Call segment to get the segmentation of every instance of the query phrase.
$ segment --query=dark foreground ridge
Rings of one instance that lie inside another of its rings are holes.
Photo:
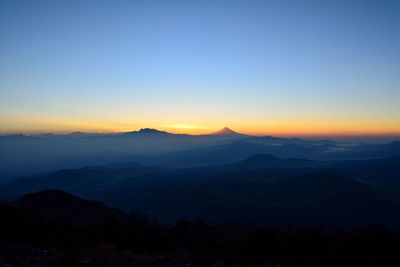
[[[108,207],[101,203],[100,202],[90,201],[73,196],[61,190],[43,190],[45,191],[27,194],[12,204],[15,207],[19,210],[26,212],[32,212],[44,218],[80,227],[82,227],[96,224],[107,218],[114,220],[119,223],[127,223],[129,216],[125,213],[113,208]]]
[[[100,203],[77,198],[60,190],[47,190],[27,195],[13,203],[0,205],[0,263],[4,266],[282,266],[399,266],[400,262],[399,249],[400,235],[389,231],[383,227],[375,226],[350,233],[340,229],[327,229],[323,227],[295,231],[273,228],[226,224],[213,225],[202,222],[181,221],[169,226],[162,226],[150,220],[144,215],[134,213],[128,214],[106,206]],[[77,216],[82,218],[71,220]]]
[[[400,169],[400,157],[369,160],[329,161],[320,161],[301,158],[281,158],[268,154],[257,154],[236,163],[179,169],[144,166],[134,163],[103,165],[76,169],[61,170],[57,172],[23,178],[0,188],[0,195],[11,197],[2,199],[14,200],[27,193],[40,191],[49,188],[62,190],[85,199],[93,199],[127,212],[134,211],[146,214],[162,223],[173,223],[178,220],[201,220],[217,223],[234,222],[239,224],[253,224],[292,229],[324,225],[328,227],[346,227],[346,229],[356,229],[379,223],[394,231],[400,231],[400,216],[398,212],[400,205],[400,183],[398,176]],[[71,220],[84,220],[86,212],[79,212],[84,216],[66,215]],[[46,200],[37,207],[55,210]],[[88,205],[75,203],[77,207]]]

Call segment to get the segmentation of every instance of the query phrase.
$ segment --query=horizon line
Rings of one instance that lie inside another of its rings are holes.
[[[197,136],[210,135],[214,134],[218,131],[222,130],[226,128],[243,135],[256,136],[261,137],[266,136],[289,137],[311,137],[315,138],[319,137],[324,138],[328,137],[335,138],[347,138],[362,137],[391,138],[400,137],[400,132],[322,132],[309,133],[305,132],[291,133],[285,133],[283,132],[279,133],[257,132],[247,132],[237,131],[232,129],[228,127],[224,127],[217,130],[212,131],[198,134],[194,133],[179,131],[167,131],[167,130],[150,127],[142,127],[135,130],[95,131],[84,131],[80,130],[62,131],[45,131],[47,130],[39,131],[0,131],[0,136],[20,135],[31,136],[36,136],[48,134],[59,135],[68,135],[76,133],[89,134],[122,134],[132,132],[137,132],[144,129],[151,129],[159,131],[177,135],[181,134],[184,135]]]

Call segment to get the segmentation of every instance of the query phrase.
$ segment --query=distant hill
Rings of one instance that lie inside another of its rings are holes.
[[[188,167],[214,165],[221,164],[234,163],[243,160],[256,154],[269,154],[281,158],[287,158],[291,157],[300,158],[317,159],[320,154],[324,154],[326,147],[318,145],[319,146],[305,146],[294,144],[285,144],[279,145],[254,142],[246,138],[238,139],[230,142],[226,142],[212,146],[208,146],[175,152],[153,157],[154,162],[149,162],[156,165],[161,165],[179,167]]]
[[[31,136],[23,134],[10,134],[8,135],[0,135],[0,140],[22,140],[31,139],[35,137],[33,136]]]
[[[85,226],[98,224],[103,222],[109,218],[121,223],[127,223],[129,218],[128,214],[125,213],[113,208],[108,207],[101,203],[78,198],[60,190],[46,190],[28,194],[23,196],[12,204],[17,209],[27,213],[36,213],[44,218],[61,222],[77,226]]]

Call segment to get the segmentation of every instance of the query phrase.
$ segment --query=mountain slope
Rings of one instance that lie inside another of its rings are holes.
[[[345,175],[348,175],[360,180],[371,183],[393,186],[393,185],[400,186],[400,156],[396,157],[393,157],[378,159],[356,160],[342,161],[337,162],[333,165],[332,169]]]
[[[337,174],[319,172],[293,175],[289,173],[264,174],[260,172],[250,173],[232,172],[228,173],[214,168],[213,173],[190,172],[178,173],[157,177],[148,176],[136,181],[130,181],[111,189],[101,197],[107,204],[127,210],[132,209],[149,215],[162,221],[174,221],[178,219],[203,220],[220,222],[229,221],[244,223],[259,223],[273,226],[288,227],[316,226],[321,225],[352,227],[361,227],[372,223],[384,224],[390,227],[395,227],[399,221],[399,217],[395,211],[400,207],[398,199],[385,197],[379,192],[365,184]],[[184,178],[191,177],[189,180]]]
[[[19,210],[25,212],[38,214],[44,218],[61,222],[77,226],[85,226],[98,224],[103,222],[107,219],[112,219],[122,223],[127,223],[129,218],[127,214],[116,209],[108,207],[101,203],[82,199],[71,195],[61,190],[47,190],[39,192],[33,193],[25,195],[12,204],[15,207]]]
[[[46,174],[28,177],[20,179],[1,188],[2,192],[10,197],[14,196],[15,197],[27,193],[47,189],[61,189],[81,196],[90,197],[94,197],[97,193],[102,191],[115,184],[140,175],[161,170],[160,168],[154,167],[144,167],[134,163],[127,163],[125,164],[113,164],[75,169],[66,169]]]

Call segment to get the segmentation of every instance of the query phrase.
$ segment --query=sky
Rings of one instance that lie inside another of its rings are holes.
[[[83,131],[90,132],[110,132],[129,131],[147,127],[175,132],[199,134],[212,131],[227,126],[241,132],[252,134],[291,135],[400,135],[400,1],[307,0],[301,1],[272,0],[268,1],[243,0],[197,1],[124,1],[76,1],[39,1],[2,0],[0,4],[0,133],[22,132],[26,133]]]

